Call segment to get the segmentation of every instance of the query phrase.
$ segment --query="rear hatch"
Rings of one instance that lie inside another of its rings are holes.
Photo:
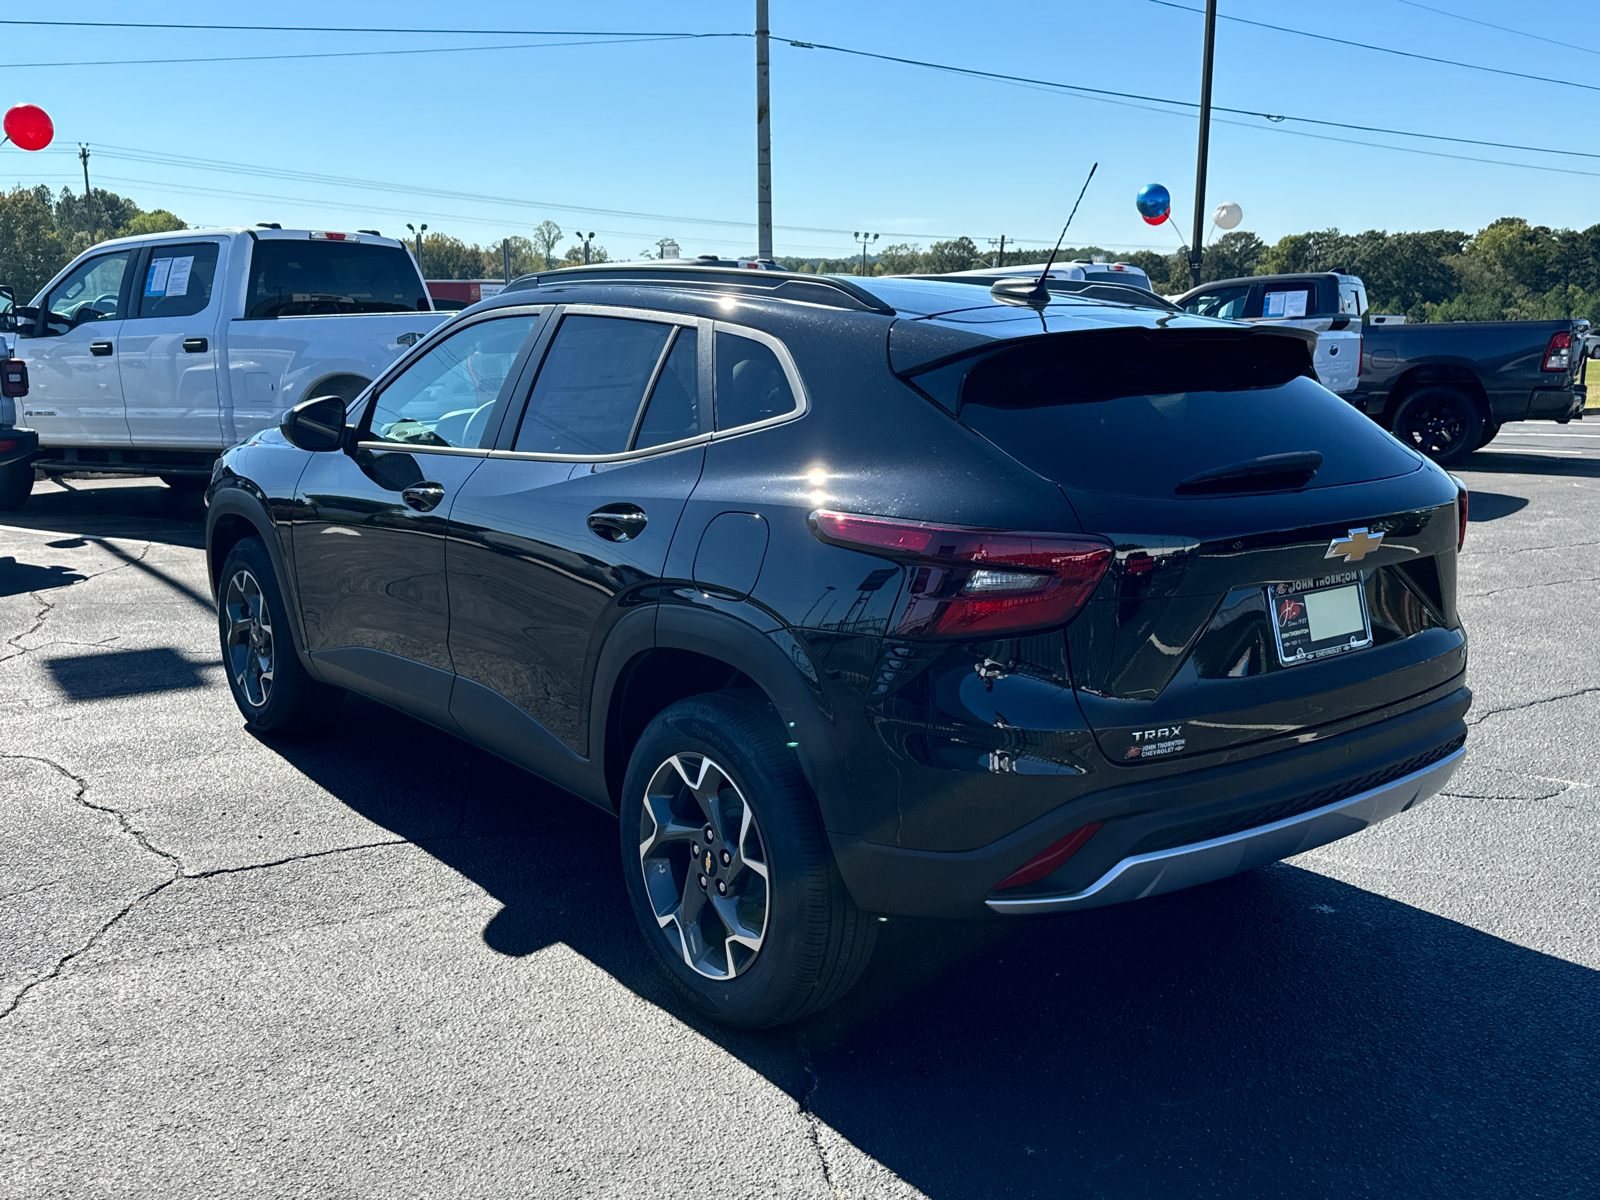
[[[1072,676],[1086,716],[1107,758],[1126,764],[1270,743],[1374,713],[1447,682],[1464,668],[1465,645],[1455,613],[1456,491],[1451,479],[1310,378],[1309,340],[1292,329],[1129,328],[1036,336],[907,373],[908,379],[974,431],[1062,488],[1086,532],[1105,536],[1117,547],[1114,564],[1065,635]]]

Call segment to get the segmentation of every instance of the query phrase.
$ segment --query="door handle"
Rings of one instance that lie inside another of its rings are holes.
[[[402,491],[402,498],[409,507],[421,512],[428,512],[438,506],[445,496],[445,489],[439,483],[425,482],[407,488]]]
[[[603,539],[614,542],[625,542],[639,535],[648,523],[645,511],[633,504],[620,503],[603,506],[590,514],[587,521],[589,528]]]
[[[90,347],[90,351],[93,356],[108,356],[112,355],[114,350],[113,343],[108,340],[99,340],[91,342]]]
[[[191,337],[183,339],[182,348],[185,353],[205,353],[208,349],[208,339],[204,337]]]

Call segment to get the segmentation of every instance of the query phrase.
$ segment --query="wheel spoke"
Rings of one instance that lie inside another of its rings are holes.
[[[764,937],[764,930],[750,927],[741,919],[736,902],[727,897],[711,896],[707,898],[726,930],[725,942],[740,944],[752,950],[760,950]]]
[[[672,797],[646,793],[644,800],[644,811],[653,824],[651,832],[641,840],[640,849],[641,858],[648,857],[665,845],[690,841],[700,833],[700,825],[683,822],[672,810]]]

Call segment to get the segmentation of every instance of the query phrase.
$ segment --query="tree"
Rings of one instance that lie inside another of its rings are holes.
[[[553,256],[555,248],[563,236],[561,228],[554,221],[546,219],[537,226],[532,235],[531,244],[534,249],[542,258],[542,269],[550,269],[553,264]]]
[[[561,261],[562,266],[584,265],[584,256],[582,243],[569,246]],[[604,247],[596,243],[591,242],[589,246],[589,256],[588,261],[591,265],[610,261],[608,254]]]
[[[1249,231],[1235,230],[1224,234],[1211,246],[1203,250],[1201,282],[1253,275],[1268,251],[1266,244],[1258,237]]]
[[[56,228],[54,215],[48,203],[48,188],[43,199],[33,190],[19,188],[0,197],[0,282],[13,286],[19,303],[26,303],[68,260]]]
[[[921,269],[923,255],[919,245],[906,243],[886,245],[879,255],[879,262],[886,274],[894,275],[915,274]]]
[[[979,256],[977,247],[971,238],[964,236],[953,240],[933,243],[924,257],[922,269],[928,273],[945,273],[972,269],[978,265]]]
[[[117,231],[116,236],[121,237],[188,229],[187,224],[167,210],[160,209],[152,211],[139,213]]]
[[[88,232],[93,228],[102,240],[113,236],[143,211],[130,199],[98,187],[91,190],[92,204],[86,207],[83,196],[64,187],[55,201],[55,221],[58,231],[64,235],[76,232]]]
[[[459,239],[440,233],[429,233],[422,242],[421,270],[426,279],[471,279],[480,277],[483,266],[482,252],[476,246],[469,246]]]

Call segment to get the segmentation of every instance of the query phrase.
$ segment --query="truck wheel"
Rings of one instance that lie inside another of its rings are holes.
[[[669,707],[651,722],[635,747],[626,776],[620,816],[625,879],[631,905],[647,942],[680,990],[696,1008],[723,1024],[761,1029],[793,1020],[836,1001],[854,984],[868,963],[878,922],[855,907],[836,868],[813,796],[773,708],[758,691],[728,691],[691,697]]]
[[[31,462],[25,461],[0,466],[0,511],[13,511],[23,507],[31,493],[34,480],[34,472]]]
[[[1404,400],[1395,414],[1391,430],[1396,437],[1441,465],[1455,463],[1478,448],[1485,420],[1473,400],[1458,389],[1447,386],[1432,386],[1420,389]]]
[[[226,556],[219,578],[217,609],[223,663],[235,701],[250,730],[265,734],[290,734],[310,730],[325,722],[344,693],[311,677],[299,659],[282,595],[265,544],[257,537],[247,537],[236,544]]]
[[[1502,424],[1491,421],[1484,421],[1483,430],[1478,442],[1478,448],[1482,448],[1492,442],[1502,428]]]

